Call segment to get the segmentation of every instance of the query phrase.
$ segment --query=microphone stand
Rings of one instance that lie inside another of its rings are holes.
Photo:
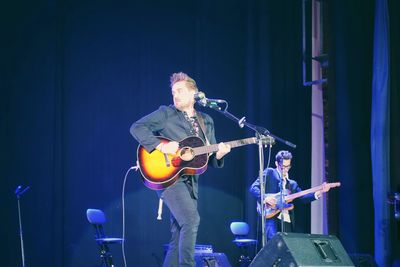
[[[219,100],[218,103],[223,103],[227,106],[223,109],[215,102],[205,103],[198,103],[202,106],[206,106],[219,112],[228,118],[236,122],[240,128],[247,127],[255,132],[258,141],[259,155],[259,170],[260,192],[260,201],[261,217],[262,239],[262,247],[266,246],[265,229],[265,209],[264,204],[265,192],[264,169],[264,153],[263,146],[272,146],[275,141],[276,140],[291,147],[295,148],[296,145],[273,134],[272,134],[266,129],[260,126],[254,125],[247,122],[245,116],[239,119],[231,113],[227,111],[228,107],[228,102],[224,100]],[[281,196],[281,200],[283,200],[283,196]],[[283,192],[281,189],[281,194]]]
[[[265,231],[265,210],[264,206],[265,190],[265,184],[264,177],[265,179],[264,172],[264,155],[262,135],[257,132],[256,131],[256,136],[258,140],[259,163],[259,171],[260,191],[260,202],[261,218],[262,238],[262,246],[263,248],[266,244]],[[268,144],[272,147],[272,143]]]
[[[283,184],[284,178],[282,173],[280,173],[281,179],[280,184],[279,182],[280,192],[280,199],[278,205],[278,209],[280,210],[280,214],[281,218],[280,217],[281,227],[281,232],[283,233],[285,232],[284,225],[285,227],[284,220],[284,216],[282,212],[284,211],[285,204],[284,201],[284,188]]]
[[[25,267],[25,261],[24,244],[23,237],[22,224],[21,213],[20,204],[20,200],[21,196],[31,187],[28,186],[24,189],[22,189],[22,186],[18,186],[16,190],[15,189],[15,194],[17,198],[18,211],[19,223],[19,231],[20,239],[21,253],[22,263],[22,267]]]

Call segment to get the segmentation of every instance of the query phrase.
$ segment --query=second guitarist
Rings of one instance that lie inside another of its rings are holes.
[[[277,199],[275,194],[280,192],[280,182],[283,181],[283,186],[286,195],[297,193],[302,191],[297,182],[289,178],[289,171],[291,167],[292,155],[289,151],[280,151],[276,154],[275,161],[276,168],[268,168],[264,170],[266,197],[264,200],[267,207],[275,207],[277,203]],[[293,231],[295,221],[294,214],[294,209],[288,209],[278,213],[274,216],[266,219],[265,230],[266,239],[269,240],[280,230],[281,224],[280,220],[284,219],[284,232],[289,232]],[[319,191],[302,196],[299,200],[304,203],[308,203],[320,198],[322,193],[329,191],[330,187],[323,185]],[[260,196],[260,182],[258,177],[250,187],[249,191],[259,202]]]

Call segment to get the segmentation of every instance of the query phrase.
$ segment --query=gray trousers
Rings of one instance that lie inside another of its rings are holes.
[[[163,267],[195,267],[194,252],[198,229],[200,221],[200,217],[197,208],[197,201],[192,194],[191,187],[181,180],[178,180],[175,184],[165,190],[160,196],[168,207],[171,213],[171,239],[169,244],[169,248],[164,259]]]
[[[268,219],[266,220],[265,229],[266,240],[268,241],[272,239],[277,233],[281,228],[281,220],[275,217],[274,218]],[[292,232],[292,224],[287,222],[284,222],[284,231],[280,231],[283,232]]]

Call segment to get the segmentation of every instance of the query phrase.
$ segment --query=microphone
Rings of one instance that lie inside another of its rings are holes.
[[[19,194],[20,191],[22,187],[20,184],[16,189],[15,192],[15,194]]]
[[[199,91],[194,94],[194,100],[199,104],[202,106],[205,106],[206,104],[206,98],[204,93],[200,91]]]
[[[20,185],[16,188],[15,193],[15,194],[18,198],[19,197],[25,193],[29,188],[30,190],[30,187],[28,186],[23,189],[22,190],[22,185]]]
[[[18,194],[21,195],[23,194],[29,189],[31,188],[28,186]]]
[[[211,99],[206,97],[204,92],[198,91],[200,92],[195,93],[194,96],[195,101],[200,105],[204,107],[216,108],[220,109],[218,105],[220,103],[226,103],[226,101],[225,100],[217,99]]]

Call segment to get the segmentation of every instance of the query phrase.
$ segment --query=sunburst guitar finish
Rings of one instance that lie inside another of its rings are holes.
[[[210,154],[218,151],[218,144],[206,145],[202,139],[195,136],[191,136],[179,141],[179,148],[176,154],[164,154],[157,150],[153,150],[152,152],[148,152],[143,146],[139,145],[137,151],[137,157],[144,184],[149,188],[155,190],[161,190],[170,186],[176,182],[181,175],[190,175],[201,174],[206,171],[209,157]],[[234,141],[226,142],[232,148],[255,143],[259,141],[254,137]],[[263,140],[264,143],[270,144],[274,142],[273,138],[269,137],[265,137]],[[163,137],[158,137],[163,144],[172,141]]]

